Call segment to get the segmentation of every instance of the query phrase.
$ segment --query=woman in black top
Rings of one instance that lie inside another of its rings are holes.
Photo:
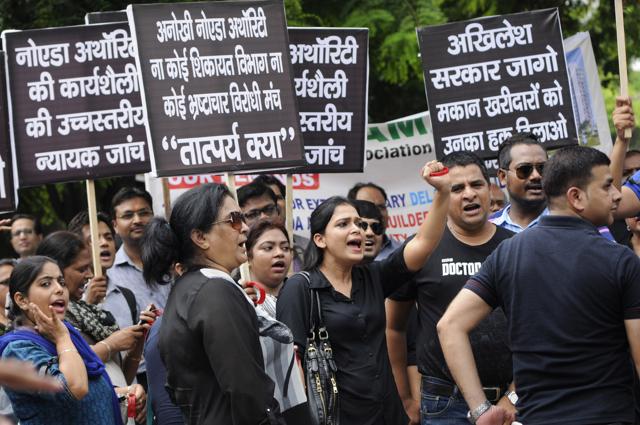
[[[427,219],[423,222],[414,238],[383,261],[359,265],[363,258],[363,236],[361,220],[351,202],[345,198],[333,197],[326,200],[311,215],[310,223],[312,240],[305,254],[305,268],[310,274],[310,284],[302,275],[294,275],[283,285],[277,305],[277,318],[290,327],[300,352],[304,352],[309,325],[310,287],[319,290],[323,315],[338,368],[337,374],[340,404],[340,425],[406,424],[408,421],[397,393],[388,358],[385,336],[385,320],[384,299],[418,271],[438,244],[444,230],[449,199],[450,184],[448,175],[436,176],[429,175],[444,169],[440,163],[432,161],[423,168],[422,177],[437,190]]]
[[[181,409],[186,425],[217,424],[238,425],[277,424],[280,419],[277,402],[273,398],[274,384],[265,373],[258,331],[258,323],[254,307],[241,288],[230,276],[231,271],[247,260],[245,244],[248,229],[241,211],[225,186],[214,184],[207,184],[185,192],[175,203],[169,223],[160,218],[154,218],[147,227],[142,247],[145,279],[149,281],[166,281],[173,263],[179,262],[184,272],[176,281],[166,305],[158,342],[161,357],[166,367],[168,390],[175,404]]]

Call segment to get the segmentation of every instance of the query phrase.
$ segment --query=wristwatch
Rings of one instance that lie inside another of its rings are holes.
[[[487,400],[484,401],[484,402],[474,409],[467,412],[467,419],[468,419],[470,423],[475,424],[481,415],[482,415],[488,411],[492,406],[492,404]]]
[[[504,395],[505,395],[510,402],[515,406],[519,398],[515,391],[507,390]]]

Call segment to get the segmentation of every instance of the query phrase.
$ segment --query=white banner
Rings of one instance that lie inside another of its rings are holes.
[[[612,148],[612,140],[597,67],[589,34],[588,32],[580,32],[564,40],[567,65],[572,89],[572,100],[580,144],[597,148],[608,155]]]

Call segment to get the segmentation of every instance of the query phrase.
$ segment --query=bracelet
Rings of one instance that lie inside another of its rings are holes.
[[[64,353],[69,352],[75,352],[79,354],[78,350],[74,348],[68,348],[59,352],[58,355],[59,356]]]
[[[104,344],[108,351],[108,355],[107,358],[110,358],[112,353],[111,348],[108,343],[107,343],[104,340],[100,341],[99,340],[98,344]]]
[[[467,414],[467,418],[472,424],[476,424],[477,420],[492,407],[492,404],[487,400],[486,400],[474,409],[469,411]]]
[[[137,357],[135,357],[131,355],[127,355],[127,359],[130,359],[134,361],[139,361],[137,362],[141,361],[142,357],[143,356]]]

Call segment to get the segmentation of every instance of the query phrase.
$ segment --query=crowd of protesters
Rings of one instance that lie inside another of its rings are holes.
[[[640,363],[640,152],[629,150],[624,130],[636,126],[629,99],[619,98],[613,116],[618,138],[609,157],[592,148],[573,146],[548,153],[533,134],[515,134],[499,150],[497,183],[492,183],[483,161],[471,152],[452,153],[417,170],[435,192],[427,220],[402,245],[385,234],[388,215],[384,183],[359,182],[345,194],[324,200],[310,215],[308,238],[289,234],[285,226],[285,188],[277,178],[264,174],[238,190],[237,200],[224,185],[206,184],[187,191],[175,201],[169,219],[154,217],[151,195],[136,187],[123,187],[112,199],[110,213],[97,214],[99,271],[92,265],[90,216],[83,210],[69,222],[67,230],[44,235],[37,217],[22,213],[0,223],[8,233],[17,258],[0,260],[0,356],[0,424],[191,424],[312,424],[320,402],[310,392],[303,359],[315,314],[320,314],[335,363],[336,416],[331,423],[344,425],[447,424],[541,424],[619,425],[640,423],[638,371]],[[247,262],[250,280],[239,277],[238,269]]]

